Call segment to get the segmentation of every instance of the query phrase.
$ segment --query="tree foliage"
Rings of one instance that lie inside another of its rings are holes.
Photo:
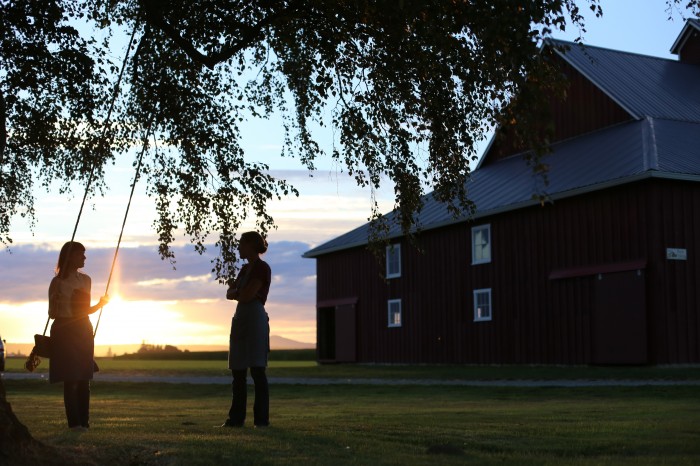
[[[0,241],[10,244],[10,222],[17,214],[34,221],[34,188],[59,179],[63,193],[76,179],[96,194],[105,188],[104,169],[136,144],[148,145],[143,171],[158,210],[155,224],[162,257],[172,259],[171,245],[180,228],[201,252],[213,233],[220,253],[213,267],[218,277],[226,280],[235,261],[236,233],[251,215],[264,233],[275,225],[266,208],[270,200],[299,193],[284,180],[274,178],[268,165],[251,159],[242,149],[240,123],[249,118],[281,113],[285,132],[284,156],[294,156],[311,171],[320,157],[333,157],[359,185],[376,188],[387,179],[394,183],[397,219],[405,233],[414,228],[425,189],[430,189],[456,213],[471,209],[466,184],[476,145],[494,126],[518,123],[518,134],[527,147],[540,147],[547,140],[532,117],[557,87],[558,77],[538,52],[543,39],[570,24],[585,31],[580,7],[601,13],[600,0],[394,0],[378,1],[356,0],[0,0],[2,40],[0,79]],[[338,138],[332,149],[320,146],[310,128],[316,124],[334,127]],[[121,79],[122,58],[112,49],[117,38],[132,35]],[[370,217],[381,225],[384,219],[375,204]],[[668,0],[668,8],[686,1]]]

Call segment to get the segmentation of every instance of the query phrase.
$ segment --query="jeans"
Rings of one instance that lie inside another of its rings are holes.
[[[90,381],[82,380],[80,381],[64,381],[64,402],[67,420],[69,427],[75,427],[80,426],[88,428],[89,426]]]
[[[255,398],[253,409],[254,415],[254,425],[259,426],[265,426],[269,425],[269,390],[268,383],[265,371],[265,367],[251,367],[250,370],[254,384]],[[235,425],[243,425],[246,417],[247,391],[247,369],[241,370],[232,370],[233,379],[232,388],[232,403],[229,412],[229,418],[228,423]]]

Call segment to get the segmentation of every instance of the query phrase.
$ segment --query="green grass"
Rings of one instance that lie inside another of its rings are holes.
[[[65,426],[61,387],[34,380],[5,380],[8,402],[36,438],[69,454],[73,462],[88,464],[240,465],[253,464],[288,465],[321,465],[380,464],[384,465],[531,464],[631,465],[660,464],[696,464],[700,454],[700,387],[690,386],[618,388],[478,388],[435,386],[323,386],[271,385],[271,427],[265,430],[214,428],[225,419],[229,403],[229,387],[222,385],[189,385],[93,382],[91,430],[83,434],[69,433]],[[249,418],[252,404],[252,390],[249,399]]]
[[[542,380],[565,379],[637,379],[700,380],[700,366],[650,366],[628,367],[548,366],[489,366],[443,365],[319,365],[313,361],[271,360],[268,374],[273,377],[348,378],[419,379],[480,380],[500,380],[531,379]],[[97,360],[102,372],[109,373],[156,375],[172,375],[185,373],[198,376],[229,376],[226,360],[167,360],[163,361],[145,360],[126,360],[101,358]],[[24,372],[24,358],[9,358],[6,363],[8,372]],[[48,361],[43,361],[36,372],[44,373],[48,371]]]

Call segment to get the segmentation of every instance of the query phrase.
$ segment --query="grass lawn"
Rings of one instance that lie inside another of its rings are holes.
[[[334,378],[440,379],[463,380],[510,380],[519,379],[542,380],[565,379],[635,379],[700,380],[700,366],[641,366],[637,367],[541,366],[479,366],[457,365],[319,365],[314,361],[289,361],[271,360],[268,372],[269,377]],[[142,375],[180,375],[187,374],[195,376],[230,376],[226,360],[122,360],[107,358],[98,358],[98,363],[103,373],[112,373]],[[9,358],[6,363],[6,372],[25,372],[23,358]],[[44,360],[36,371],[39,373],[48,373],[48,361]]]
[[[79,464],[168,465],[223,465],[232,464],[309,465],[384,464],[388,465],[465,464],[610,464],[697,464],[700,459],[700,386],[610,388],[478,388],[441,386],[331,386],[271,385],[271,427],[267,429],[223,429],[214,427],[224,421],[230,400],[228,386],[93,382],[91,430],[81,434],[66,431],[61,387],[34,380],[4,380],[7,397],[19,419],[44,443],[57,446]],[[251,390],[249,401],[249,419],[253,398]]]

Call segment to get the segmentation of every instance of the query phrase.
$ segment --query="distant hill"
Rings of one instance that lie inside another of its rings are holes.
[[[312,349],[316,348],[316,343],[311,343],[301,342],[294,340],[275,335],[271,335],[270,339],[270,343],[271,349],[275,350],[280,349]]]
[[[141,344],[128,344],[124,345],[97,345],[95,348],[95,356],[102,357],[110,355],[119,355],[136,352],[140,348]],[[271,335],[270,342],[272,350],[291,349],[313,349],[316,347],[315,343],[311,343],[301,342],[275,335]],[[6,354],[9,356],[20,354],[25,356],[29,354],[33,346],[33,343],[15,343],[9,342],[5,344],[6,350]],[[228,351],[228,345],[175,345],[179,350],[200,351]]]

